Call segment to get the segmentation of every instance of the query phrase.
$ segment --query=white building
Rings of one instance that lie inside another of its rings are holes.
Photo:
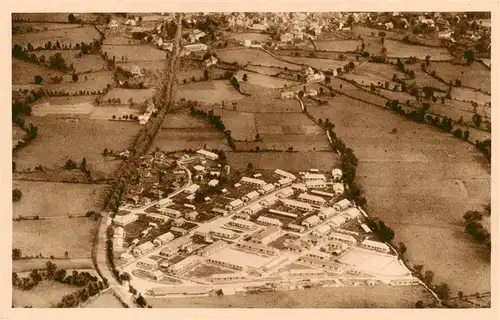
[[[166,215],[173,218],[178,218],[182,216],[182,214],[180,211],[170,208],[161,208],[157,209],[159,213]]]
[[[310,204],[303,202],[298,201],[291,199],[283,199],[282,201],[284,206],[290,208],[294,209],[298,209],[302,211],[308,212],[313,210],[313,208]]]
[[[260,203],[252,203],[252,204],[246,207],[243,211],[243,213],[245,213],[251,215],[255,214],[264,208],[262,206]]]
[[[345,216],[350,219],[354,219],[361,215],[361,214],[360,210],[354,207],[348,209],[342,214]]]
[[[339,233],[334,232],[329,235],[329,240],[335,240],[351,245],[353,245],[357,244],[357,240],[351,235],[350,235]]]
[[[205,171],[205,167],[200,165],[196,165],[192,168],[197,172],[203,172]]]
[[[386,23],[385,24],[386,30],[390,30],[394,29],[394,24],[392,22],[388,22]]]
[[[326,207],[328,208],[323,208],[319,210],[318,216],[322,219],[325,220],[329,218],[337,212],[331,207]]]
[[[197,154],[205,157],[211,160],[216,160],[218,159],[218,155],[212,152],[207,151],[203,149],[199,149],[201,150],[196,151]]]
[[[187,257],[179,262],[169,267],[169,272],[173,274],[179,274],[199,264],[200,260],[200,256],[192,255]]]
[[[280,41],[283,42],[290,42],[294,40],[294,35],[291,33],[285,33],[280,36]]]
[[[286,198],[287,198],[293,195],[294,193],[293,189],[290,187],[288,187],[281,190],[281,191],[277,193],[277,197],[281,199]]]
[[[346,223],[347,222],[347,218],[341,215],[340,215],[333,217],[329,222],[332,226],[337,227],[338,227]]]
[[[288,178],[283,178],[279,180],[278,183],[281,187],[286,186],[288,186],[292,184],[292,179]]]
[[[249,202],[254,200],[258,198],[259,197],[259,193],[256,191],[252,191],[242,196],[242,200],[245,202]]]
[[[303,183],[295,183],[291,185],[291,188],[296,191],[306,192],[307,190],[307,188],[305,184]]]
[[[299,225],[291,223],[286,226],[291,230],[299,233],[302,233],[307,229],[303,226]]]
[[[372,233],[372,231],[367,225],[363,223],[364,224],[361,224],[362,229],[367,233]]]
[[[211,211],[219,215],[223,216],[227,216],[229,213],[228,211],[220,208],[215,208],[214,206]]]
[[[308,228],[310,228],[319,224],[321,221],[317,215],[313,215],[303,220],[301,224],[305,227]]]
[[[150,270],[157,270],[159,266],[157,261],[154,260],[146,257],[137,262],[137,266],[143,269]]]
[[[169,198],[163,198],[162,200],[161,198],[155,206],[156,208],[165,207],[169,206],[169,205],[173,204],[173,201]]]
[[[197,254],[204,257],[209,256],[212,254],[221,250],[225,247],[227,246],[227,242],[226,242],[222,240],[219,240],[197,251]]]
[[[261,200],[261,201],[258,203],[264,207],[266,207],[274,205],[278,200],[278,199],[275,195],[271,195]]]
[[[312,195],[305,193],[303,193],[298,196],[298,200],[310,203],[317,205],[324,205],[328,202],[326,200],[321,197]]]
[[[326,188],[327,186],[326,181],[324,180],[310,180],[305,182],[306,188],[310,189],[319,188]]]
[[[137,215],[131,212],[128,212],[130,213],[119,215],[118,213],[114,218],[114,220],[113,220],[116,225],[123,227],[137,220],[138,219]]]
[[[276,226],[272,226],[268,228],[258,232],[256,234],[252,235],[252,237],[249,241],[256,243],[265,244],[265,245],[275,240],[281,236],[282,235],[282,231],[280,227]]]
[[[277,169],[273,172],[277,175],[281,176],[285,178],[290,178],[292,180],[296,180],[296,176],[291,173],[288,172],[280,169]]]
[[[148,241],[134,248],[132,252],[133,252],[133,254],[137,256],[142,255],[143,255],[148,252],[154,248],[154,246],[152,242]]]
[[[374,241],[367,239],[365,239],[365,240],[361,242],[361,246],[364,248],[377,251],[379,252],[388,253],[392,250],[390,248],[387,244],[380,242]]]
[[[259,216],[257,220],[258,223],[269,226],[277,226],[281,227],[282,226],[282,222],[281,221],[277,219],[264,216]]]
[[[239,248],[251,251],[255,251],[259,253],[262,253],[270,255],[275,255],[279,253],[279,250],[275,248],[268,246],[264,244],[247,241],[237,242],[236,246]]]
[[[202,52],[207,51],[208,47],[206,44],[200,43],[196,43],[198,44],[190,44],[183,47],[181,52],[181,56],[187,56],[191,54],[193,52]]]
[[[212,187],[216,187],[219,183],[219,180],[215,179],[213,179],[208,182],[208,186]]]
[[[216,57],[212,56],[211,57],[207,59],[204,61],[207,68],[209,67],[217,64],[218,60]]]
[[[174,239],[175,237],[171,232],[167,232],[157,237],[153,240],[153,243],[157,246],[162,245]]]
[[[335,196],[333,193],[325,192],[326,191],[315,190],[311,190],[311,194],[312,193],[316,195],[328,197],[332,197],[331,198]]]
[[[342,195],[344,192],[344,187],[342,183],[334,183],[332,187],[333,189],[333,190],[337,196]]]
[[[336,211],[343,211],[350,207],[351,206],[351,202],[349,200],[345,199],[342,200],[334,204],[333,207]]]
[[[242,200],[241,199],[237,199],[230,202],[230,203],[225,206],[225,209],[230,211],[235,210],[242,207],[244,204]]]
[[[184,191],[190,194],[193,194],[197,192],[200,188],[200,186],[196,184],[191,184],[191,185],[187,187]]]
[[[254,227],[256,227],[254,223],[246,220],[240,219],[236,219],[228,222],[229,227],[230,226],[233,226],[244,229],[251,230],[256,228]]]
[[[272,184],[268,184],[264,186],[260,189],[257,191],[261,194],[266,194],[273,191],[275,188],[276,187]]]
[[[319,180],[322,181],[326,181],[327,179],[325,175],[324,174],[314,173],[310,173],[308,172],[304,174],[303,179],[306,181],[315,181]]]
[[[225,229],[220,228],[216,228],[210,231],[210,235],[227,239],[232,239],[237,238],[237,234],[235,232]]]
[[[257,179],[248,177],[243,177],[240,181],[240,183],[253,185],[256,186],[262,187],[267,184],[264,180]]]

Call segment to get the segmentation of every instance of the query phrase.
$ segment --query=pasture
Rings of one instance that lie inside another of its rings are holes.
[[[148,302],[155,308],[414,308],[416,301],[421,300],[427,303],[431,303],[433,298],[425,289],[419,286],[393,287],[387,285],[379,284],[372,287],[364,285],[356,287],[314,288],[299,290],[270,292],[247,295],[231,295],[220,297],[215,296],[207,297],[193,297],[180,299],[174,298],[148,298]]]
[[[44,31],[53,30],[58,30],[72,28],[77,28],[81,26],[77,24],[57,23],[31,22],[15,22],[15,20],[12,24],[13,31],[14,29],[16,33],[27,33]]]
[[[244,42],[244,40],[248,40],[252,41],[263,42],[269,39],[271,35],[267,34],[258,33],[250,32],[237,33],[235,32],[224,32],[224,37],[230,39],[241,42]]]
[[[123,308],[123,306],[118,298],[114,295],[112,291],[114,289],[112,289],[99,294],[96,298],[93,299],[85,305],[85,308]]]
[[[89,54],[78,56],[81,50],[41,50],[37,51],[32,52],[39,60],[42,55],[47,62],[49,58],[59,52],[65,60],[68,66],[73,64],[76,73],[81,73],[96,72],[105,70],[107,66],[106,61],[98,54]]]
[[[39,100],[32,105],[32,110],[31,115],[39,117],[52,116],[60,118],[84,118],[89,116],[95,108],[93,104],[93,97],[89,96],[79,96],[77,97],[45,97]]]
[[[189,100],[198,101],[205,104],[223,103],[222,101],[228,102],[235,101],[245,98],[245,96],[241,94],[226,80],[210,80],[212,81],[207,81],[192,83],[186,85],[178,86],[176,93],[176,100],[184,99]]]
[[[60,283],[55,281],[44,280],[35,287],[30,290],[25,291],[17,288],[12,288],[12,304],[14,308],[22,308],[28,306],[35,308],[54,308],[61,301],[62,297],[80,290],[78,287]]]
[[[316,46],[317,50],[323,51],[321,50],[340,52],[356,51],[357,47],[361,45],[361,41],[357,40],[348,40],[332,41],[328,41],[316,40],[314,42]]]
[[[288,56],[282,58],[290,62],[302,65],[296,67],[303,68],[306,66],[310,66],[316,69],[323,70],[323,71],[330,70],[334,70],[347,64],[350,61],[341,61],[337,60],[325,59],[305,57],[296,57]]]
[[[432,62],[427,69],[429,73],[435,71],[437,76],[438,76],[448,83],[450,81],[455,82],[455,80],[460,80],[463,86],[469,87],[482,90],[484,92],[491,92],[491,71],[480,62],[475,62],[470,65],[466,64],[454,64],[447,62]]]
[[[475,101],[480,104],[485,104],[491,102],[491,96],[478,91],[476,91],[472,89],[461,87],[457,88],[453,88],[451,93],[452,99],[454,99],[462,101]]]
[[[195,150],[200,149],[215,149],[230,150],[229,146],[227,146],[227,141],[223,134],[211,128],[207,128],[202,130],[196,128],[192,129],[187,128],[185,129],[160,129],[149,150],[155,150],[157,147],[166,152],[183,150],[186,149],[191,149]]]
[[[250,97],[246,97],[236,102],[235,110],[240,112],[257,113],[276,113],[280,114],[287,113],[301,113],[301,109],[300,105],[296,99],[285,100],[279,98],[280,93],[272,89],[272,92],[267,93],[260,95]],[[229,109],[233,109],[232,105],[227,105],[226,108]],[[289,91],[286,88],[285,91]]]
[[[35,13],[12,13],[12,21],[32,22],[55,23],[67,23],[69,14],[61,12],[60,13],[54,12],[49,13],[41,12]],[[75,13],[74,16],[84,21],[90,22],[96,20],[98,16],[94,13]]]
[[[121,36],[115,35],[106,35],[106,37],[103,41],[103,45],[125,46],[128,45],[139,45],[141,40],[137,39],[133,39],[132,37],[128,37],[120,35]]]
[[[427,55],[431,55],[431,60],[436,61],[443,61],[450,60],[453,58],[447,50],[446,48],[440,47],[430,47],[414,45],[410,45],[399,41],[389,40],[385,40],[385,46],[387,49],[387,57],[393,57],[408,58],[414,56],[420,59],[424,60]]]
[[[274,170],[277,168],[290,171],[301,171],[308,170],[311,168],[317,168],[321,170],[330,170],[340,164],[340,160],[338,155],[330,151],[326,152],[227,152],[228,163],[236,170],[246,170],[248,163],[252,163],[255,170],[264,169]]]
[[[244,82],[243,77],[245,73],[247,76],[247,81],[249,84],[258,85],[266,88],[277,89],[285,88],[290,86],[294,86],[298,84],[297,82],[287,80],[251,72],[247,72],[240,70],[234,75],[238,80],[240,82]]]
[[[246,67],[246,71],[247,70],[264,75],[273,76],[278,74],[283,71],[282,69],[271,67],[266,67],[249,65],[249,66]]]
[[[110,85],[114,84],[113,72],[109,71],[100,71],[80,75],[78,81],[72,81],[72,74],[67,74],[63,76],[63,82],[58,84],[52,83],[45,83],[44,86],[47,90],[59,92],[63,92],[71,94],[76,94],[82,91],[93,92],[101,91],[105,90],[108,84]]]
[[[30,42],[35,49],[39,47],[44,48],[46,43],[49,42],[54,46],[58,40],[61,46],[70,44],[72,47],[81,42],[89,43],[99,39],[100,36],[96,29],[92,26],[85,26],[83,27],[61,29],[25,34],[16,34],[12,36],[12,44],[17,44],[25,48],[26,48]]]
[[[238,141],[249,140],[254,140],[257,134],[257,130],[255,122],[255,118],[253,113],[249,113],[229,110],[221,109],[215,109],[214,113],[221,116],[221,119],[227,129],[231,130],[231,134],[234,140]]]
[[[45,81],[48,82],[51,77],[57,76],[61,76],[64,74],[62,72],[46,68],[42,66],[24,61],[12,57],[12,85],[22,85],[33,84],[33,86],[40,87],[40,86],[34,84],[34,77],[39,74],[44,80],[43,85]]]
[[[154,60],[165,60],[166,56],[166,52],[158,49],[149,44],[142,45],[129,45],[125,46],[107,45],[102,45],[102,51],[106,53],[109,59],[115,58],[116,63],[125,62],[145,61]]]
[[[303,67],[288,63],[284,62],[275,58],[267,53],[259,49],[248,49],[243,49],[218,50],[217,54],[220,60],[230,63],[236,62],[240,65],[244,66],[248,65],[271,66],[269,67],[287,68],[290,70],[299,70]]]
[[[484,160],[474,147],[461,141],[430,126],[411,122],[387,110],[355,101],[349,103],[319,108],[309,108],[309,112],[317,117],[328,117],[335,125],[335,131],[355,153],[359,160],[357,179],[365,192],[368,203],[368,214],[382,219],[395,231],[396,237],[395,242],[403,241],[408,248],[407,257],[412,264],[424,264],[426,269],[431,270],[436,274],[435,283],[447,282],[454,294],[459,290],[466,292],[488,291],[489,265],[484,256],[471,241],[465,237],[462,215],[468,210],[477,209],[490,201],[490,175],[485,168]],[[390,133],[394,127],[398,130],[396,134]]]
[[[384,64],[372,63],[367,62],[359,66],[352,71],[344,75],[345,78],[349,80],[353,80],[360,84],[364,86],[369,86],[372,82],[375,86],[380,82],[385,85],[386,82],[389,82],[389,88],[392,89],[396,85],[401,86],[396,82],[392,82],[393,75],[396,74],[398,78],[404,78],[404,74],[391,67]]]
[[[70,258],[91,258],[91,253],[92,243],[95,231],[98,226],[95,221],[88,218],[60,218],[62,219],[39,220],[26,220],[13,222],[12,248],[19,248],[24,256],[37,256],[41,253],[43,257],[64,257],[66,250]]]
[[[105,94],[102,98],[103,102],[107,102],[109,100],[120,99],[120,105],[129,105],[129,99],[132,99],[133,104],[141,104],[147,100],[151,101],[156,91],[157,90],[153,88],[149,89],[133,89],[117,88],[113,88]]]
[[[131,146],[140,127],[138,123],[97,120],[61,120],[53,118],[26,117],[26,124],[31,123],[38,127],[38,134],[36,139],[13,155],[13,159],[20,170],[33,169],[37,165],[41,165],[50,169],[61,169],[69,158],[79,164],[84,156],[87,161],[87,166],[91,171],[102,172],[106,174],[113,174],[121,161],[106,159],[102,156],[103,149],[122,151]]]
[[[41,217],[68,216],[83,216],[89,211],[100,211],[103,205],[104,195],[108,188],[107,185],[78,184],[47,182],[42,182],[14,180],[12,187],[20,189],[23,194],[21,201],[13,203],[13,217],[31,217],[37,215]],[[71,198],[71,204],[70,207],[66,201]]]
[[[186,112],[180,113],[168,113],[164,119],[161,129],[182,129],[186,128],[195,129],[211,129],[211,124],[207,120],[195,117]]]

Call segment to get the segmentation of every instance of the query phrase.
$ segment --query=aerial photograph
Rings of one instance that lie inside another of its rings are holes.
[[[12,249],[12,308],[288,308],[491,309],[491,12],[100,12],[12,13]]]

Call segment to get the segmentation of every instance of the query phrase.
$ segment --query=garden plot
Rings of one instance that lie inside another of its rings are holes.
[[[317,50],[321,50],[332,51],[341,52],[356,51],[357,48],[361,46],[361,41],[357,40],[353,40],[333,41],[326,41],[316,40],[318,41],[314,41],[316,46]]]
[[[410,45],[399,41],[389,40],[385,40],[385,44],[384,44],[387,49],[387,57],[393,57],[408,58],[414,56],[419,59],[424,60],[427,55],[431,55],[431,60],[438,61],[452,60],[453,57],[449,53],[446,48],[431,47],[414,45]]]
[[[297,85],[297,82],[295,82],[279,78],[264,75],[255,73],[242,71],[240,69],[235,75],[239,82],[244,82],[243,77],[245,73],[248,79],[246,82],[268,88],[275,89],[285,88],[291,86]]]
[[[98,226],[94,220],[87,218],[64,218],[60,219],[40,220],[26,220],[13,222],[13,240],[12,247],[20,249],[24,256],[37,256],[41,253],[43,257],[64,257],[67,250],[69,258],[90,258],[93,239],[95,230]]]
[[[447,83],[451,81],[455,84],[455,80],[460,80],[463,86],[469,87],[482,90],[484,92],[491,92],[491,71],[479,62],[475,62],[471,65],[465,64],[454,64],[446,62],[432,62],[427,69],[429,73],[435,71],[437,76],[441,77]]]
[[[133,104],[142,104],[147,100],[151,101],[156,91],[157,90],[153,88],[149,89],[130,89],[118,88],[114,88],[109,91],[103,96],[102,101],[105,103],[114,99],[119,99],[121,105],[130,105],[130,99],[132,99]]]
[[[228,50],[220,50],[216,52],[220,60],[230,63],[236,62],[240,65],[250,65],[266,66],[283,68],[287,68],[290,70],[301,70],[303,67],[288,63],[284,62],[275,58],[267,53],[261,50],[257,49],[232,49]]]
[[[108,58],[112,60],[114,56],[117,63],[125,61],[126,62],[144,61],[153,60],[166,60],[166,52],[161,50],[157,49],[151,45],[146,44],[144,45],[129,45],[125,46],[107,45],[102,45],[102,51],[106,53]]]
[[[32,84],[38,88],[42,86],[34,85],[34,77],[39,74],[43,80],[43,85],[46,81],[48,83],[50,78],[56,76],[61,76],[64,74],[61,72],[56,70],[52,70],[36,64],[23,61],[12,57],[12,85],[25,85]]]
[[[436,274],[435,283],[447,282],[453,292],[460,290],[465,292],[488,291],[490,265],[477,245],[465,235],[462,216],[468,210],[482,210],[481,206],[490,202],[490,174],[486,171],[482,157],[472,146],[430,126],[412,122],[387,110],[354,101],[348,103],[325,108],[309,108],[309,112],[316,117],[329,117],[335,125],[335,131],[355,153],[359,160],[357,179],[363,189],[370,204],[368,214],[383,219],[395,232],[397,241],[403,241],[408,248],[407,256],[411,264],[423,263],[426,270],[431,270]],[[391,133],[393,128],[397,130],[396,134]],[[469,270],[476,270],[472,276]]]
[[[149,150],[155,150],[157,147],[166,152],[183,150],[188,149],[196,150],[201,149],[214,149],[231,150],[227,145],[227,141],[223,134],[213,129],[206,129],[202,130],[198,129],[160,129]]]
[[[69,45],[74,46],[78,43],[84,42],[85,43],[89,43],[99,39],[100,36],[97,30],[92,26],[84,26],[84,27],[53,30],[46,31],[27,34],[17,34],[13,35],[12,43],[17,44],[26,49],[30,42],[35,49],[39,47],[44,48],[46,43],[49,42],[54,46],[58,40],[61,45]]]
[[[226,80],[212,80],[210,81],[206,81],[187,84],[178,87],[176,93],[176,99],[179,100],[183,99],[197,101],[206,104],[222,103],[223,100],[229,104],[232,101],[237,101],[246,97],[241,94]]]
[[[13,188],[19,188],[23,195],[21,201],[13,203],[13,217],[21,216],[28,217],[37,215],[41,217],[64,216],[83,216],[89,211],[100,211],[103,204],[104,194],[107,190],[107,185],[78,184],[47,182],[22,181],[13,181]],[[67,204],[67,199],[71,199],[71,206]]]
[[[308,170],[311,168],[317,168],[320,170],[330,170],[340,164],[340,159],[338,155],[330,151],[328,152],[227,152],[228,163],[236,170],[246,170],[248,163],[252,163],[255,170],[264,169],[274,170],[277,168],[290,171],[301,171]]]
[[[140,127],[139,124],[128,122],[93,120],[61,120],[52,118],[26,117],[26,123],[32,123],[39,128],[37,138],[28,145],[19,150],[12,157],[20,170],[33,169],[38,165],[53,169],[61,169],[69,158],[79,163],[84,156],[87,161],[87,167],[92,171],[102,172],[112,174],[117,168],[121,161],[106,159],[101,155],[104,149],[119,151],[123,151],[131,146]]]
[[[14,308],[23,308],[27,306],[30,306],[34,308],[55,308],[64,296],[80,290],[78,287],[60,283],[55,281],[50,281],[47,280],[43,281],[33,288],[27,291],[16,288],[12,288],[12,304]]]

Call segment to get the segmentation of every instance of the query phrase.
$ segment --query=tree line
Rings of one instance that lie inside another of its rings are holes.
[[[226,129],[226,128],[222,121],[220,116],[214,115],[213,110],[207,112],[196,108],[196,103],[189,100],[186,103],[190,110],[191,115],[195,116],[209,120],[212,125],[219,131],[223,133],[226,138],[228,145],[233,150],[237,149],[233,139],[231,135],[231,131]]]

